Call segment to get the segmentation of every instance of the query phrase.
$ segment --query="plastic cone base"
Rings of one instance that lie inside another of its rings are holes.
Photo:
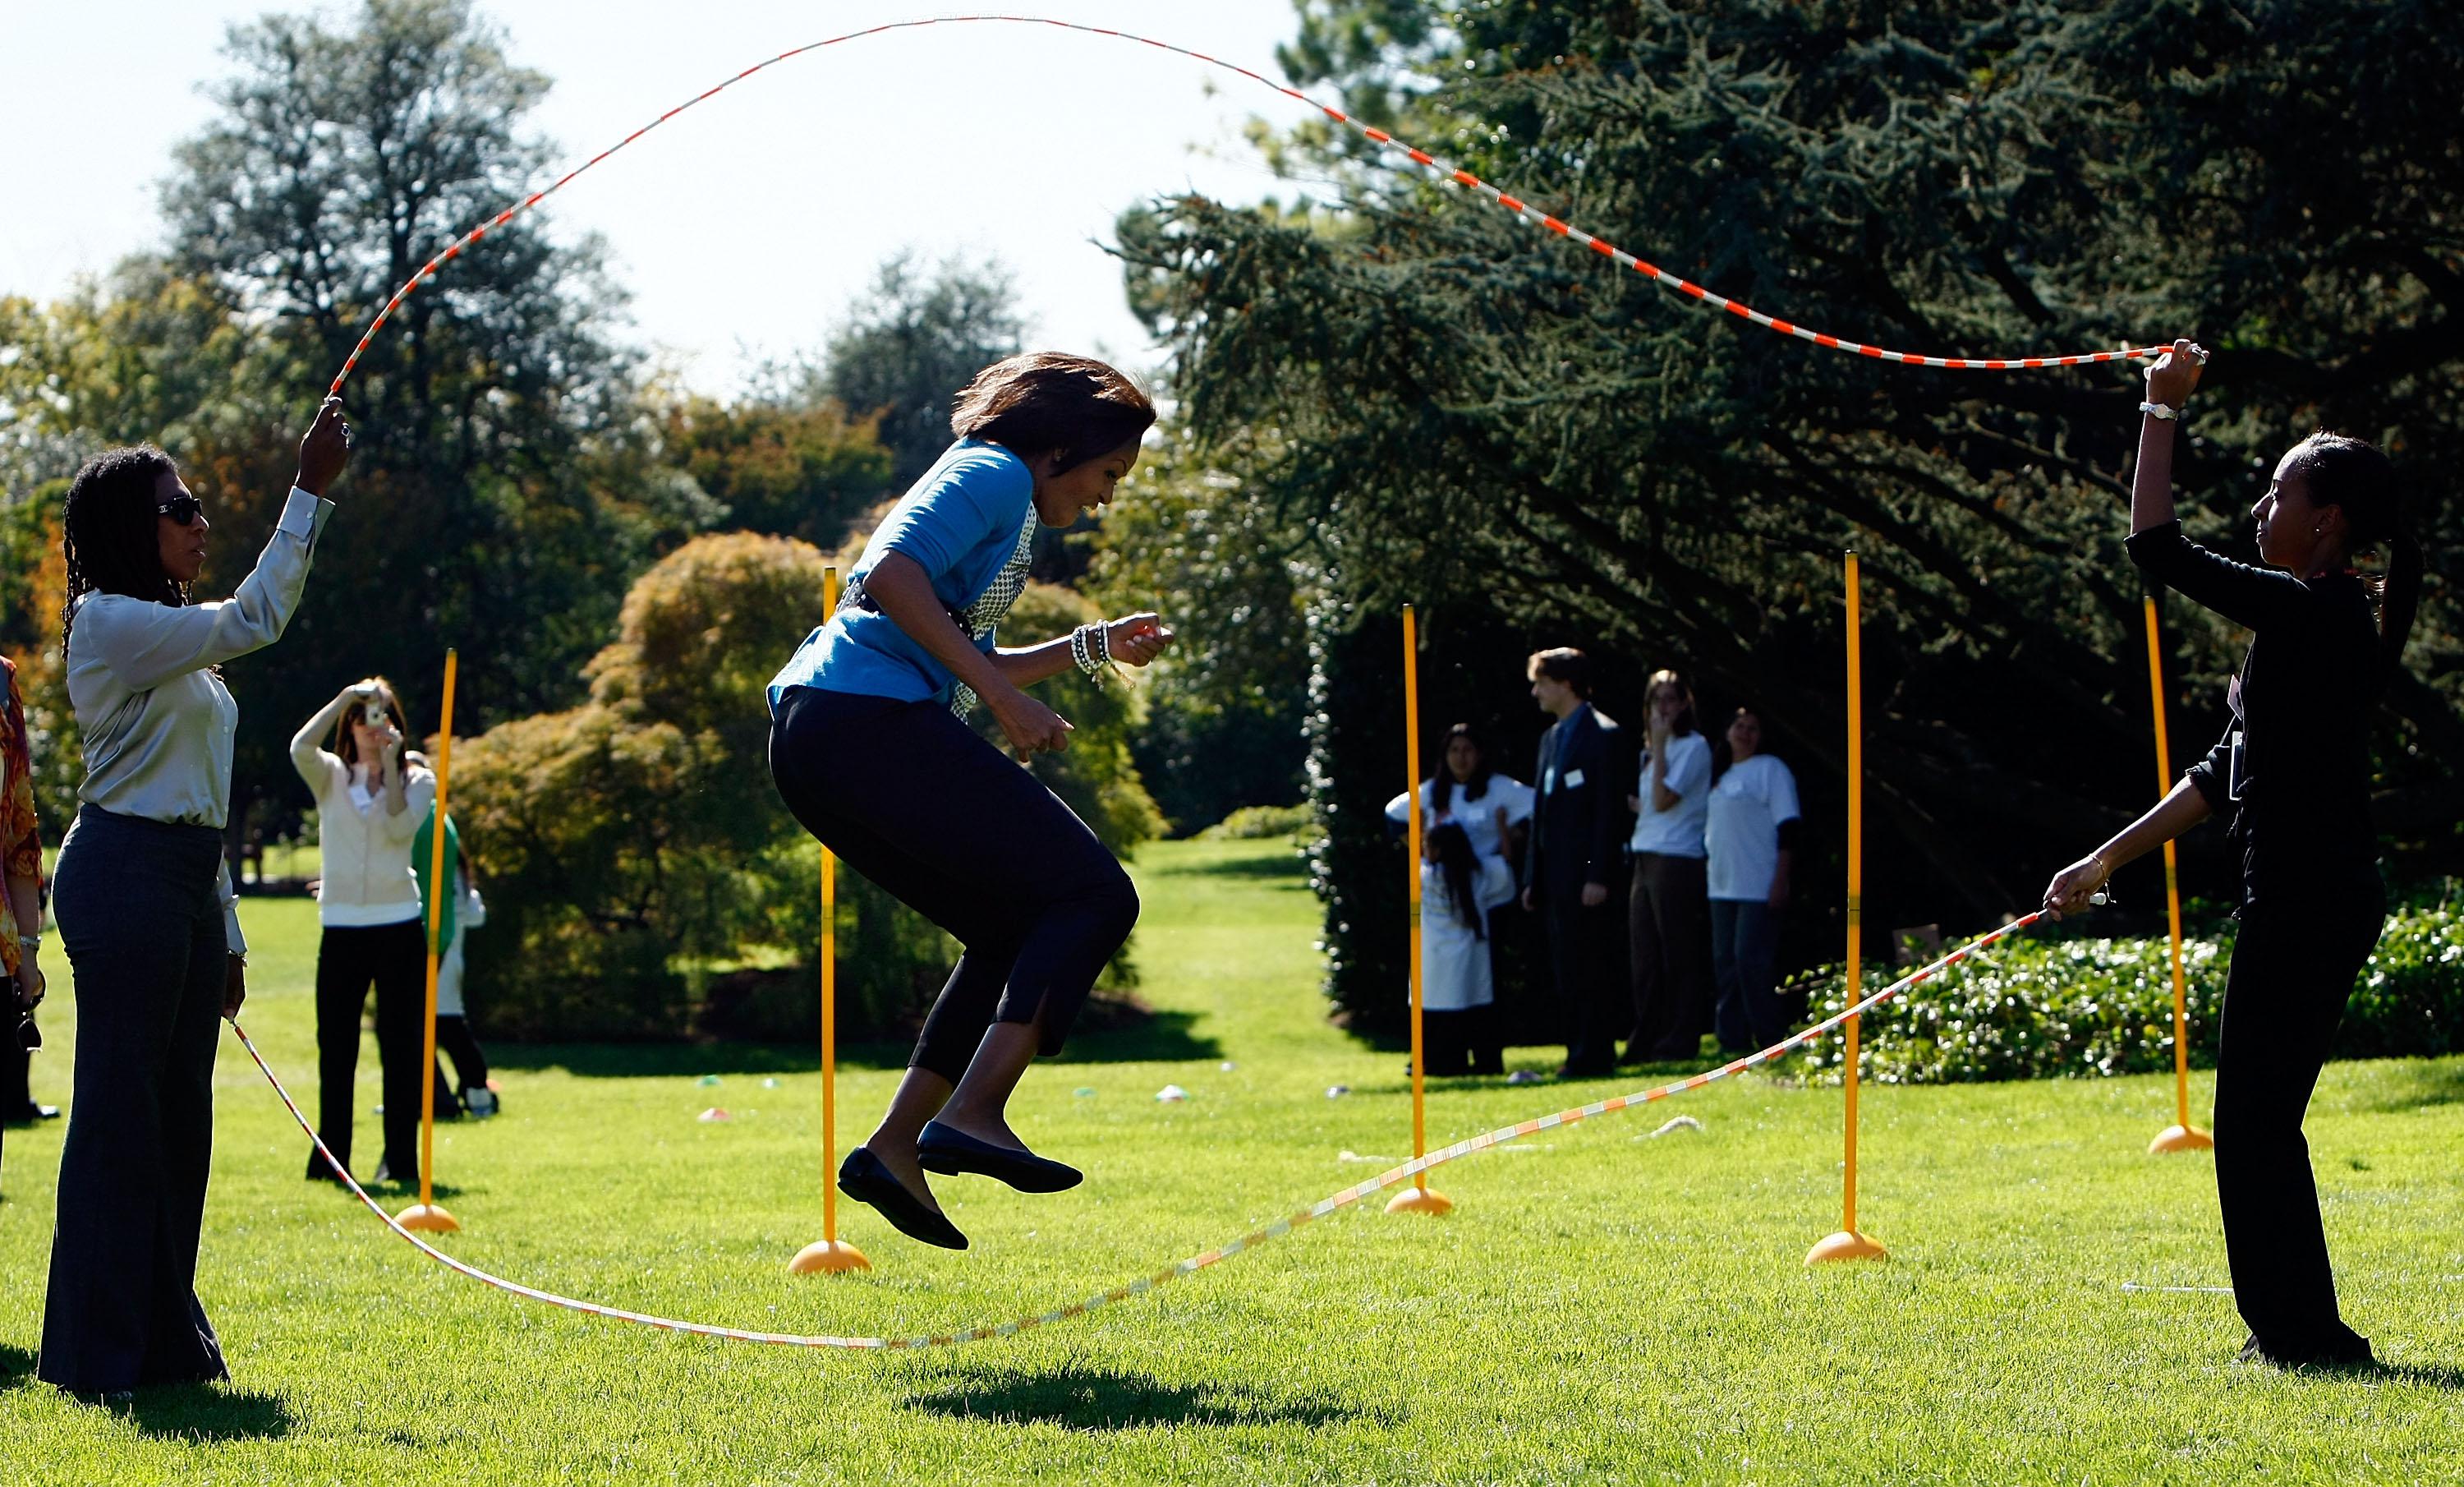
[[[395,1221],[404,1228],[414,1232],[457,1232],[460,1227],[457,1220],[442,1206],[430,1203],[410,1205],[396,1215]]]
[[[1878,1242],[1856,1231],[1843,1231],[1833,1233],[1818,1242],[1808,1252],[1805,1261],[1807,1266],[1837,1261],[1888,1258],[1887,1250]]]
[[[790,1261],[789,1270],[795,1274],[836,1274],[872,1269],[869,1260],[854,1245],[844,1241],[825,1239],[807,1245]]]
[[[1433,1216],[1446,1214],[1454,1206],[1452,1201],[1438,1191],[1414,1186],[1406,1188],[1391,1200],[1384,1210],[1389,1213],[1419,1213]]]
[[[2212,1136],[2195,1127],[2177,1124],[2167,1127],[2151,1140],[2147,1149],[2150,1154],[2213,1149]]]

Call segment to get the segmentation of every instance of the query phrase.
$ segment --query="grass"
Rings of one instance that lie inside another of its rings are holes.
[[[1460,1208],[1446,1219],[1386,1217],[1371,1203],[1151,1297],[1032,1335],[934,1355],[842,1356],[706,1342],[594,1321],[516,1300],[446,1273],[385,1233],[345,1196],[299,1183],[303,1141],[235,1046],[223,1054],[217,1163],[199,1285],[235,1365],[232,1387],[147,1396],[122,1414],[75,1405],[32,1383],[59,1126],[10,1131],[0,1262],[0,1482],[1369,1482],[2456,1480],[2464,1461],[2464,1059],[2343,1064],[2326,1071],[2309,1126],[2348,1314],[2393,1367],[2371,1377],[2289,1376],[2232,1361],[2242,1335],[2227,1296],[2124,1291],[2123,1285],[2225,1285],[2210,1160],[2141,1154],[2170,1115],[2168,1079],[1869,1091],[1860,1219],[1894,1254],[1888,1264],[1807,1272],[1801,1254],[1837,1221],[1839,1093],[1748,1080],[1491,1152],[1435,1174]],[[1272,841],[1158,845],[1142,857],[1144,994],[1177,1017],[1178,1062],[1148,1062],[1137,1032],[1082,1040],[1071,1061],[1033,1073],[1016,1108],[1023,1132],[1091,1174],[1076,1192],[1029,1199],[969,1178],[942,1181],[943,1199],[977,1247],[957,1255],[912,1245],[856,1208],[844,1227],[880,1267],[864,1278],[799,1279],[783,1262],[820,1232],[818,1081],[802,1051],[507,1050],[503,1118],[438,1131],[442,1194],[468,1226],[451,1249],[511,1277],[638,1309],[776,1330],[911,1333],[1040,1311],[1201,1250],[1375,1170],[1341,1154],[1408,1155],[1408,1100],[1394,1054],[1365,1051],[1324,1026],[1315,993],[1314,904]],[[310,1095],[312,905],[272,900],[252,907],[256,987],[245,1020],[299,1096]],[[1431,1095],[1432,1144],[1619,1088],[1476,1082]],[[896,1076],[890,1058],[845,1075],[842,1132],[860,1136]],[[73,1021],[55,999],[36,1091],[60,1100]],[[372,1050],[361,1076],[362,1144],[374,1149]],[[1680,1110],[1704,1128],[1643,1138]]]

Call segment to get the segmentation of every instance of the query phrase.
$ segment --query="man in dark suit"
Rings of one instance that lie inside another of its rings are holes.
[[[1533,699],[1556,720],[1544,736],[1539,750],[1535,818],[1525,854],[1524,904],[1543,917],[1556,988],[1569,1027],[1569,1050],[1560,1077],[1602,1077],[1615,1072],[1616,1036],[1628,1016],[1618,935],[1622,921],[1612,902],[1610,886],[1620,876],[1619,847],[1627,832],[1622,763],[1635,752],[1623,743],[1619,725],[1591,705],[1592,669],[1585,654],[1569,647],[1537,652],[1527,664]]]

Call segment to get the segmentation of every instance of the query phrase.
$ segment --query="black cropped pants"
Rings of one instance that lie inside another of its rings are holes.
[[[1086,825],[1044,785],[935,701],[914,701],[791,688],[774,710],[768,760],[780,794],[800,823],[850,867],[958,940],[964,950],[924,1025],[910,1064],[957,1083],[993,1021],[1040,1024],[1042,1054],[1056,1054],[1099,973],[1130,935],[1139,903],[1126,872]]]

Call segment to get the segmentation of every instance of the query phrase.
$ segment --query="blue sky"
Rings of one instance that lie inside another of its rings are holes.
[[[1153,366],[1153,350],[1123,304],[1116,265],[1094,246],[1128,203],[1188,189],[1236,202],[1292,191],[1271,178],[1241,137],[1245,120],[1296,122],[1302,106],[1226,72],[1119,41],[1019,25],[976,23],[902,32],[808,55],[756,77],[682,116],[588,174],[542,208],[555,231],[604,233],[617,279],[632,293],[636,332],[700,389],[726,393],[753,362],[817,344],[885,256],[900,248],[1001,259],[1017,270],[1020,302],[1043,344]],[[200,127],[210,109],[197,88],[227,69],[219,49],[226,28],[271,11],[348,10],[203,0],[1,0],[0,292],[49,298],[162,236],[155,196],[174,142]],[[576,162],[715,82],[787,48],[865,26],[940,13],[923,0],[482,0],[482,12],[505,28],[513,58],[556,79],[532,124]],[[1274,74],[1273,49],[1295,30],[1290,0],[1022,0],[1024,12],[1137,32]]]

